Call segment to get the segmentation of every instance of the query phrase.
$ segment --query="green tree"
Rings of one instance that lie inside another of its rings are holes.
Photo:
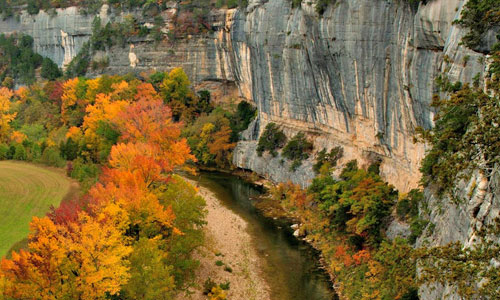
[[[174,68],[163,81],[160,91],[162,96],[167,103],[173,101],[178,101],[186,105],[191,98],[190,82],[188,77],[182,68]]]
[[[62,73],[57,65],[51,59],[47,57],[43,59],[41,70],[41,76],[46,79],[50,80],[54,80],[62,76]]]
[[[27,12],[31,15],[35,15],[39,13],[40,7],[37,1],[35,0],[28,0],[27,7]]]
[[[297,167],[301,165],[302,161],[309,158],[310,153],[313,149],[313,144],[306,139],[304,133],[300,132],[294,136],[287,144],[283,149],[282,153],[283,157],[293,161],[292,170],[294,165]]]
[[[185,285],[194,275],[194,271],[199,264],[197,260],[192,257],[193,250],[201,246],[204,240],[203,227],[206,224],[205,219],[206,214],[205,201],[201,196],[199,196],[193,186],[175,174],[160,197],[161,203],[165,206],[171,206],[176,216],[174,222],[174,226],[180,230],[183,234],[182,236],[178,235],[173,235],[167,244],[169,255],[167,259],[173,267],[174,265],[173,274],[175,274],[176,286],[181,287]]]
[[[27,159],[27,155],[25,147],[21,144],[17,144],[15,147],[15,151],[13,157],[13,159],[17,160],[21,160],[22,161]]]
[[[258,155],[261,156],[265,151],[269,151],[272,156],[277,156],[276,150],[282,148],[285,144],[287,139],[285,135],[275,123],[269,123],[266,127],[264,131],[259,139],[257,150]]]
[[[167,264],[167,252],[159,248],[161,244],[158,240],[154,239],[141,238],[133,247],[133,251],[129,258],[130,264],[130,280],[123,288],[123,294],[126,299],[162,300],[172,299],[173,292],[175,288],[174,278],[172,274],[173,267]]]

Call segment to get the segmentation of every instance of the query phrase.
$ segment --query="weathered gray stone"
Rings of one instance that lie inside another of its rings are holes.
[[[315,140],[317,150],[340,145],[344,147],[345,160],[358,159],[362,165],[370,163],[366,153],[378,153],[382,159],[381,174],[398,188],[406,191],[418,184],[419,163],[425,152],[424,145],[413,143],[414,128],[418,126],[429,128],[432,124],[432,110],[429,105],[435,89],[434,77],[444,71],[453,80],[470,81],[473,76],[484,71],[486,62],[483,55],[465,48],[459,44],[465,31],[451,22],[459,16],[465,0],[437,0],[415,6],[402,1],[370,0],[339,0],[327,9],[323,16],[318,16],[314,9],[314,1],[303,1],[301,8],[292,9],[289,0],[256,0],[251,2],[244,12],[237,10],[213,10],[209,18],[215,29],[214,33],[194,36],[176,41],[164,41],[157,44],[149,38],[133,38],[126,47],[116,46],[98,57],[109,59],[109,68],[91,71],[91,75],[102,73],[114,74],[137,73],[154,69],[168,70],[181,65],[195,84],[205,81],[224,82],[235,82],[241,96],[255,102],[259,110],[258,127],[261,131],[268,122],[277,122],[290,136],[302,130]],[[23,12],[19,21],[12,18],[0,22],[0,32],[24,31],[34,37],[36,50],[52,59],[62,66],[78,53],[82,45],[90,36],[93,16],[82,16],[76,8],[60,9],[54,18],[43,12],[33,17]],[[116,13],[104,6],[99,15],[103,21],[118,20],[131,13],[143,24],[150,22],[137,11]],[[165,20],[171,23],[178,8],[173,7],[164,13]],[[243,157],[253,155],[241,151],[235,157],[235,162],[247,161]],[[493,35],[486,38],[485,46],[490,45],[496,40]],[[173,25],[168,23],[163,27],[167,30]]]
[[[411,235],[410,225],[406,223],[399,221],[395,218],[389,225],[386,231],[386,234],[389,239],[394,239],[398,237],[401,238],[407,238]]]
[[[280,153],[275,157],[266,152],[260,157],[256,153],[257,141],[243,141],[238,143],[238,144],[234,151],[233,157],[235,158],[233,160],[240,168],[252,170],[275,182],[292,182],[303,187],[308,187],[315,176],[315,173],[312,168],[313,162],[311,158],[302,162],[302,165],[292,172],[290,168],[292,163],[285,158],[281,157]]]

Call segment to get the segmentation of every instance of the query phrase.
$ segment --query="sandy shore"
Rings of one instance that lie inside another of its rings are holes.
[[[179,294],[177,299],[188,299],[195,300],[207,299],[207,295],[203,295],[203,284],[209,277],[218,284],[230,282],[230,289],[226,292],[229,300],[265,300],[270,299],[270,290],[261,273],[263,263],[252,243],[252,239],[247,230],[247,223],[239,216],[222,205],[215,195],[209,190],[203,187],[199,187],[199,194],[207,201],[207,209],[206,242],[204,247],[198,250],[194,257],[200,261],[200,266],[196,273],[196,287],[189,290],[190,294]],[[192,184],[197,185],[193,181],[185,179]]]

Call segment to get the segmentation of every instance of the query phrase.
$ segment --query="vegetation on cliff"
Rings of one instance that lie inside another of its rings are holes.
[[[500,4],[498,0],[469,0],[465,5],[460,19],[455,22],[465,27],[470,31],[463,37],[463,43],[467,46],[473,49],[481,45],[485,34],[496,27],[500,26]]]
[[[488,179],[498,166],[500,149],[500,108],[499,104],[500,80],[500,41],[490,49],[489,65],[482,87],[479,74],[475,78],[473,83],[464,85],[460,82],[452,83],[443,75],[436,79],[437,85],[446,96],[435,95],[432,104],[438,111],[434,119],[435,125],[431,130],[416,129],[421,138],[432,146],[422,162],[421,170],[423,174],[422,183],[426,186],[432,183],[442,192],[452,193],[453,187],[459,180],[470,179],[471,170],[478,170]],[[475,47],[479,45],[486,31],[500,25],[500,13],[498,1],[482,0],[468,1],[462,12],[461,18],[457,23],[468,28],[469,32],[463,39],[463,43],[470,47]]]
[[[442,197],[446,197],[463,204],[465,196],[458,193],[455,187],[460,181],[469,181],[476,170],[486,179],[487,183],[484,187],[486,193],[495,193],[498,188],[492,182],[493,177],[498,175],[500,144],[500,109],[499,105],[500,85],[500,42],[489,49],[489,67],[482,83],[477,75],[472,85],[452,84],[458,88],[444,90],[448,93],[446,98],[435,96],[432,104],[439,110],[435,117],[435,127],[428,131],[420,130],[420,136],[432,146],[422,162],[423,184],[438,189]],[[491,299],[500,298],[498,271],[498,254],[500,250],[498,239],[500,232],[500,218],[487,223],[475,233],[475,238],[472,244],[465,247],[459,242],[428,249],[422,248],[415,251],[420,269],[420,282],[433,285],[451,286],[461,297],[468,298],[485,297]],[[499,24],[499,10],[498,1],[476,0],[468,1],[462,13],[462,18],[458,23],[468,28],[469,32],[463,39],[464,44],[473,48],[480,46],[485,33]],[[477,185],[473,183],[468,197],[473,196]]]
[[[0,38],[0,82],[2,86],[12,88],[15,82],[26,84],[35,83],[37,70],[41,71],[40,76],[46,79],[53,80],[61,76],[62,74],[57,65],[51,60],[43,57],[35,52],[33,48],[33,37],[23,34],[14,34],[7,36],[1,33]]]
[[[261,156],[265,151],[269,151],[269,152],[274,158],[278,153],[275,151],[284,147],[287,139],[286,136],[280,128],[274,123],[269,123],[262,134],[259,139],[257,150],[258,155]]]
[[[302,161],[308,158],[313,150],[313,143],[307,140],[303,132],[299,132],[287,143],[283,149],[282,153],[283,157],[287,158],[293,162],[290,170],[294,170],[302,164]]]

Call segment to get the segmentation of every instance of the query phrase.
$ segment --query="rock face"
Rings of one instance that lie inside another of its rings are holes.
[[[466,247],[470,247],[478,242],[478,232],[487,225],[492,225],[500,215],[500,174],[497,167],[495,171],[489,180],[478,172],[474,173],[471,179],[466,182],[461,180],[455,188],[455,194],[459,202],[453,201],[448,197],[438,197],[432,188],[425,189],[425,197],[430,210],[428,218],[433,226],[427,229],[417,242],[417,246],[438,246],[447,244],[458,241]],[[421,299],[463,299],[456,294],[452,286],[444,286],[436,285],[434,286],[423,286],[420,290]],[[498,237],[490,237],[493,239],[498,239]]]
[[[74,56],[76,56],[83,45],[89,38],[92,28],[92,22],[95,16],[85,16],[81,15],[76,7],[72,7],[65,9],[57,9],[57,14],[52,16],[42,10],[37,16],[31,16],[25,11],[17,18],[10,18],[0,21],[0,33],[9,34],[18,32],[28,34],[34,38],[34,50],[40,54],[49,57],[60,66],[68,64]],[[107,7],[105,6],[101,11],[100,16],[107,22]]]
[[[416,126],[431,127],[433,113],[429,104],[436,89],[433,78],[442,72],[447,73],[451,80],[470,81],[475,74],[484,72],[485,64],[482,54],[471,51],[459,45],[464,30],[451,24],[459,15],[465,0],[435,0],[417,7],[402,1],[368,0],[339,0],[320,16],[315,12],[313,0],[304,0],[300,8],[292,8],[289,0],[252,0],[245,11],[235,10],[213,10],[209,16],[214,33],[193,36],[177,41],[156,43],[146,38],[135,38],[125,48],[115,47],[100,56],[109,58],[109,66],[103,70],[93,70],[91,74],[140,72],[153,69],[168,70],[177,66],[182,66],[195,83],[213,82],[221,96],[238,94],[242,97],[253,101],[259,109],[257,129],[261,131],[269,121],[279,123],[289,136],[303,130],[314,142],[317,150],[340,145],[344,147],[345,160],[356,159],[367,165],[374,156],[382,160],[381,172],[383,176],[402,191],[416,186],[419,176],[418,166],[425,150],[424,145],[412,143]],[[12,18],[0,22],[0,32],[22,31],[34,37],[36,50],[63,66],[74,57],[91,34],[93,16],[82,16],[75,7],[57,11],[56,17],[43,12],[33,17],[24,12],[18,20]],[[250,141],[239,145],[233,160],[239,167],[252,168],[264,175],[276,170],[275,164],[268,164],[268,158],[257,158],[253,152],[255,147]],[[118,21],[127,14],[135,15],[139,21],[148,22],[139,12],[114,13],[105,4],[99,13],[103,22]],[[288,173],[282,176],[269,176],[276,180],[290,179],[305,184],[310,180],[281,168],[278,173]],[[163,13],[167,28],[171,27],[177,7],[173,7]]]

